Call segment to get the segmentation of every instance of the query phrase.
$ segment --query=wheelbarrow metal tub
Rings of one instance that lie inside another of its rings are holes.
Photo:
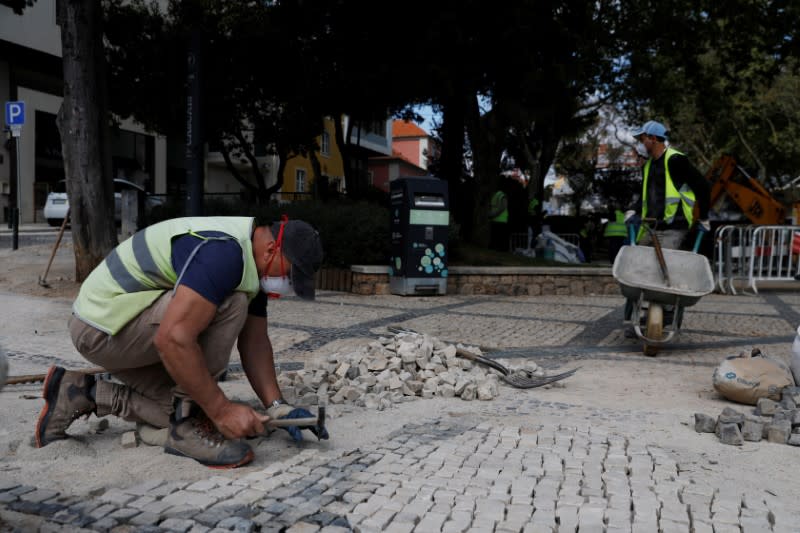
[[[622,293],[628,299],[663,303],[669,305],[691,306],[698,302],[700,298],[714,291],[714,278],[707,258],[703,255],[687,251],[668,249],[662,249],[671,284],[667,286],[662,275],[656,254],[653,248],[648,246],[623,246],[615,258],[612,270],[612,275],[620,285]]]

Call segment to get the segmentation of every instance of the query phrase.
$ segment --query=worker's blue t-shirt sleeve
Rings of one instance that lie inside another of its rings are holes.
[[[211,239],[202,244],[194,256],[180,279],[179,283],[193,289],[216,306],[220,305],[233,291],[240,283],[243,271],[243,262],[241,246],[232,238],[227,240]],[[195,248],[203,242],[200,238],[189,235],[183,235],[174,240],[172,246],[172,265],[179,276],[187,261]],[[220,232],[201,232],[205,236],[225,236]]]
[[[179,283],[192,289],[216,306],[220,305],[238,286],[242,280],[244,266],[242,250],[237,241],[231,238],[225,240],[211,239],[201,246],[190,262]],[[172,264],[175,271],[179,276],[194,249],[203,241],[197,237],[187,234],[176,238],[172,244]],[[258,295],[250,302],[248,313],[258,316],[266,316],[266,294],[262,300]],[[223,232],[208,231],[199,233],[207,237],[227,237]]]

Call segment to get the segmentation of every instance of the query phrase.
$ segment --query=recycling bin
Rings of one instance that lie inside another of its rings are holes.
[[[447,182],[430,175],[421,177],[411,176],[401,176],[390,183],[391,237],[391,253],[389,273],[390,293],[398,295],[445,295],[447,286],[447,243],[449,224],[449,206]]]

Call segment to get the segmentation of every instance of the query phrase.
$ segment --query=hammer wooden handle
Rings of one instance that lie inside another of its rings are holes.
[[[273,427],[291,427],[295,426],[300,427],[311,426],[315,426],[319,423],[319,419],[316,417],[305,417],[307,418],[284,419],[270,419],[267,423],[268,426]]]

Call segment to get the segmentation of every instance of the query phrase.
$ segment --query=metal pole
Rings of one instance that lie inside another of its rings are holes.
[[[204,157],[204,136],[201,112],[202,106],[202,61],[203,51],[202,34],[199,29],[193,29],[187,61],[188,73],[188,93],[186,135],[187,191],[186,214],[190,216],[199,216],[203,215]]]
[[[16,152],[16,193],[15,206],[12,210],[12,250],[17,250],[19,243],[19,233],[20,211],[21,197],[20,146],[20,139],[19,132],[15,132],[16,134],[14,137]]]

